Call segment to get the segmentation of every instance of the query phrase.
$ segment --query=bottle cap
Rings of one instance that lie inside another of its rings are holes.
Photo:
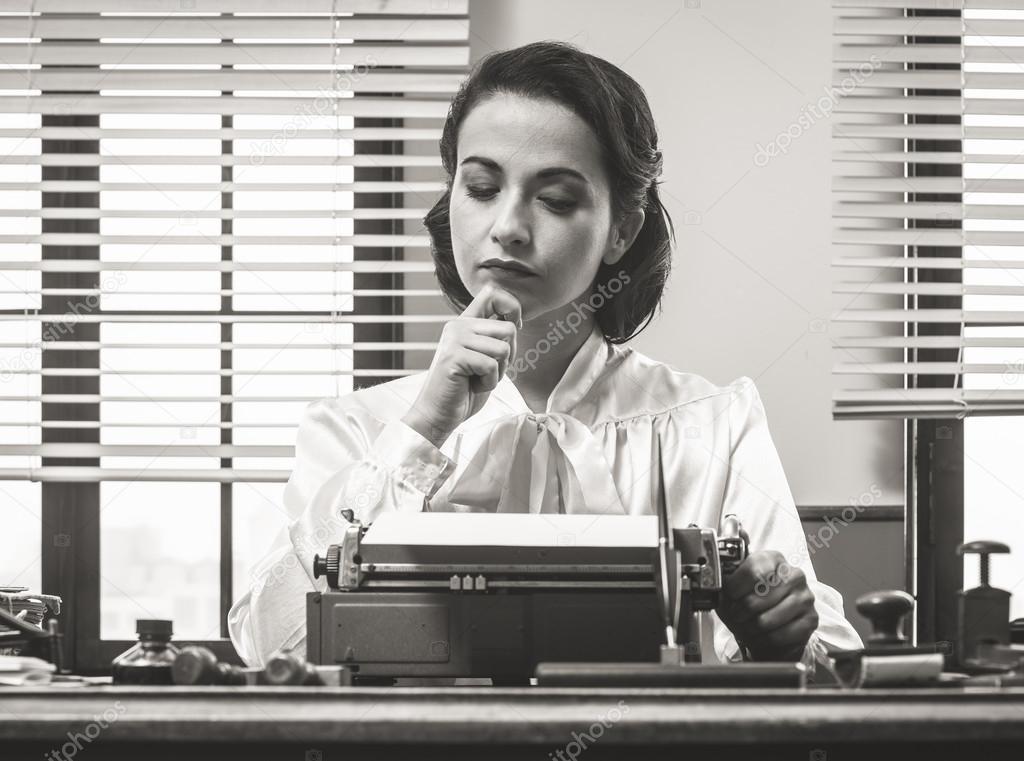
[[[159,637],[169,639],[173,632],[173,623],[169,620],[147,619],[137,619],[137,634]]]

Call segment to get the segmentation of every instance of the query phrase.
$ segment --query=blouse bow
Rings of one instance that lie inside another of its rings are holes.
[[[450,502],[483,511],[549,513],[626,514],[599,442],[587,426],[569,414],[556,412],[511,415],[500,419],[491,426],[475,452],[455,479],[447,498]],[[496,508],[493,496],[498,492]]]

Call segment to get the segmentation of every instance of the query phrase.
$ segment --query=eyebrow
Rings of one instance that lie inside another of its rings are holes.
[[[584,175],[576,170],[566,167],[550,167],[537,172],[536,176],[545,179],[553,176],[562,175],[567,175],[575,178],[586,184],[590,183]],[[499,172],[503,171],[500,165],[491,159],[477,156],[470,156],[461,161],[460,166],[473,162],[478,163],[489,169]]]

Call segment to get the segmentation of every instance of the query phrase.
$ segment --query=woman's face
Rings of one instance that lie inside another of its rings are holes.
[[[610,191],[597,138],[584,121],[559,103],[499,93],[475,106],[463,121],[458,135],[456,168],[449,211],[455,263],[461,279],[473,296],[488,282],[510,291],[520,300],[526,320],[565,305],[577,297],[588,294],[602,260],[614,264],[628,248],[636,234],[635,230],[626,242],[613,226]],[[490,260],[514,261],[529,269],[527,274],[485,264]]]

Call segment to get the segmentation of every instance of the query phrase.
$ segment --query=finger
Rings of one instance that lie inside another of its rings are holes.
[[[498,361],[491,357],[461,346],[454,355],[454,364],[459,373],[470,379],[470,389],[475,393],[483,393],[491,391],[496,387],[499,379],[498,372]]]
[[[818,628],[818,616],[812,612],[793,621],[767,634],[763,639],[774,648],[780,649],[805,645],[813,632]]]
[[[504,376],[511,350],[510,344],[501,339],[475,334],[469,334],[465,339],[463,344],[466,348],[491,357],[499,362],[499,379]]]
[[[762,587],[765,579],[769,577],[778,568],[785,563],[785,558],[779,553],[772,551],[758,551],[750,554],[723,583],[723,591],[727,597],[736,600]]]
[[[463,316],[487,319],[494,315],[506,319],[521,328],[522,324],[522,308],[518,299],[510,293],[487,282],[462,314]]]
[[[752,624],[758,631],[767,633],[782,628],[797,619],[814,611],[814,596],[809,591],[794,591],[771,608],[762,612],[753,620]]]
[[[727,605],[735,621],[744,622],[776,606],[791,594],[807,589],[805,578],[801,570],[784,564],[778,569],[760,578],[755,585],[753,590],[738,600],[729,601]]]
[[[510,345],[510,353],[507,367],[513,367],[516,360],[517,352],[517,345],[518,331],[513,331],[511,336]]]
[[[461,318],[455,322],[477,334],[499,339],[506,342],[509,347],[508,357],[501,370],[501,374],[503,377],[507,369],[513,366],[517,351],[517,335],[518,331],[515,325],[508,321],[495,319]],[[465,344],[465,338],[461,341]]]
[[[459,318],[454,321],[455,328],[508,341],[517,331],[516,325],[508,321],[493,319],[469,318]]]

